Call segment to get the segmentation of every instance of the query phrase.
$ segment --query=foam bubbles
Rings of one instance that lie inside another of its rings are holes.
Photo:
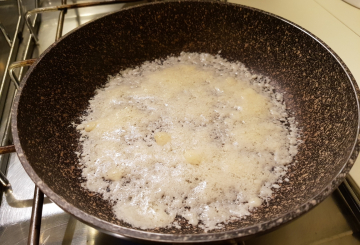
[[[82,176],[86,178],[83,187],[102,194],[103,198],[113,203],[113,211],[117,218],[141,229],[150,229],[158,227],[180,227],[175,216],[181,216],[193,225],[197,225],[205,230],[221,228],[223,224],[249,215],[266,200],[271,197],[273,188],[279,188],[278,181],[286,174],[287,166],[297,152],[298,130],[294,119],[288,117],[282,94],[274,92],[267,78],[251,74],[241,63],[230,63],[220,57],[207,54],[181,53],[180,57],[170,57],[162,61],[145,62],[142,66],[122,71],[118,76],[110,77],[106,87],[98,90],[80,124],[77,128],[81,134],[80,142],[83,148],[80,157]]]

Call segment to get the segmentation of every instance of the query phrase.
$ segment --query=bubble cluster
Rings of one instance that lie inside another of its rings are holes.
[[[77,128],[81,134],[82,153],[78,153],[83,176],[87,180],[82,184],[85,189],[102,194],[103,198],[113,203],[113,211],[117,218],[141,229],[150,229],[158,227],[178,227],[175,217],[180,216],[186,219],[189,224],[197,225],[206,231],[219,228],[229,221],[245,217],[272,195],[272,188],[278,188],[277,182],[286,174],[287,166],[296,154],[299,141],[297,140],[298,130],[294,119],[287,114],[282,94],[275,92],[268,79],[264,77],[252,75],[242,63],[231,63],[217,55],[190,53],[181,53],[180,56],[145,63],[137,68],[125,70],[114,77],[110,77],[105,87],[98,90]]]

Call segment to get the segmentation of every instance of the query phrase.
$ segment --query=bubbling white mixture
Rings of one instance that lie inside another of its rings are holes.
[[[207,54],[181,53],[180,57],[170,57],[161,61],[146,62],[140,67],[123,71],[118,75],[110,78],[105,88],[98,89],[81,123],[77,128],[81,134],[80,143],[83,148],[79,156],[82,175],[87,180],[81,185],[88,190],[102,194],[103,198],[113,203],[113,211],[117,218],[141,229],[150,229],[160,227],[180,227],[174,217],[179,216],[184,218],[192,225],[197,225],[206,231],[219,228],[232,220],[250,215],[252,210],[271,197],[273,188],[280,188],[276,183],[286,174],[287,168],[297,151],[298,133],[294,119],[289,117],[281,94],[273,92],[273,88],[266,78],[254,76],[240,63],[231,63],[220,57]]]

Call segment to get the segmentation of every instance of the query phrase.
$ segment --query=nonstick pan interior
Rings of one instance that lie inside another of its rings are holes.
[[[357,156],[357,150],[353,151],[358,138],[359,112],[356,82],[346,67],[334,53],[320,41],[297,26],[273,15],[257,10],[239,5],[198,1],[152,3],[114,13],[76,29],[51,46],[31,68],[23,80],[14,105],[12,128],[17,151],[25,170],[46,195],[65,210],[88,224],[105,231],[145,239],[163,241],[204,241],[225,239],[250,235],[277,226],[302,214],[329,195],[345,177]],[[280,189],[274,192],[273,198],[245,219],[230,223],[223,229],[205,233],[200,228],[189,225],[182,219],[183,229],[159,229],[140,231],[116,219],[111,210],[111,205],[97,194],[88,192],[81,187],[81,173],[76,166],[78,161],[74,152],[78,150],[78,134],[75,128],[70,126],[73,122],[78,123],[79,117],[86,108],[96,88],[103,86],[109,75],[113,75],[126,68],[138,66],[145,61],[165,58],[170,55],[179,55],[181,51],[218,54],[230,61],[240,61],[257,74],[268,76],[276,90],[285,93],[285,101],[302,131],[302,143],[287,176],[290,181],[282,183]]]

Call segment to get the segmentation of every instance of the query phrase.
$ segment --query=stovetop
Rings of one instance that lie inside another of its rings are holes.
[[[360,244],[359,235],[360,227],[359,218],[354,210],[349,209],[349,200],[345,201],[343,192],[336,190],[334,193],[313,209],[299,218],[271,232],[241,241],[232,240],[220,243],[253,245],[258,244],[291,244],[295,245],[306,244]],[[8,163],[1,162],[0,167],[6,174],[13,188],[5,190],[2,194],[0,210],[0,244],[6,245],[21,244],[27,243],[34,190],[34,185],[23,169],[15,153],[10,155]],[[55,204],[45,197],[42,218],[40,240],[40,244],[140,244],[149,242],[116,238],[98,231],[90,226],[84,224],[62,210]],[[289,19],[308,29],[328,43],[325,32],[320,31],[316,33],[316,29],[308,25],[308,20],[315,16],[326,18],[319,20],[321,22],[328,21],[333,24],[336,14],[328,15],[330,7],[325,3],[325,7],[320,6],[321,0],[274,0],[270,1],[254,0],[234,0],[234,2],[264,9]],[[88,21],[106,14],[123,8],[124,4],[101,6],[69,10],[66,15],[63,34]],[[38,35],[40,42],[34,49],[31,56],[37,58],[54,40],[59,12],[42,13]],[[350,62],[360,62],[360,55],[356,58],[349,57],[347,52],[332,43],[331,39],[330,44],[350,68],[356,79],[360,82],[360,70],[353,72],[356,65]],[[16,0],[8,0],[6,4],[0,0],[0,9],[14,7]],[[39,6],[54,6],[62,4],[60,0],[51,1],[45,0]],[[26,48],[23,40],[17,55],[17,60],[21,60]],[[28,29],[24,27],[22,34],[24,40],[29,36]],[[32,9],[32,4],[26,4],[30,1],[24,0],[25,8]],[[348,44],[357,45],[358,39],[351,39]],[[5,60],[0,58],[0,68],[4,67]],[[300,10],[299,16],[290,14],[296,10]],[[356,178],[360,178],[360,169],[358,175],[356,170],[353,175]],[[357,35],[357,30],[355,25],[355,31],[351,31]],[[344,21],[351,26],[350,20]],[[0,45],[1,51],[7,50]],[[300,12],[308,9],[312,8],[307,12]],[[0,15],[0,23],[4,16]],[[14,35],[10,30],[9,35]],[[1,36],[0,34],[0,44],[2,43]]]

